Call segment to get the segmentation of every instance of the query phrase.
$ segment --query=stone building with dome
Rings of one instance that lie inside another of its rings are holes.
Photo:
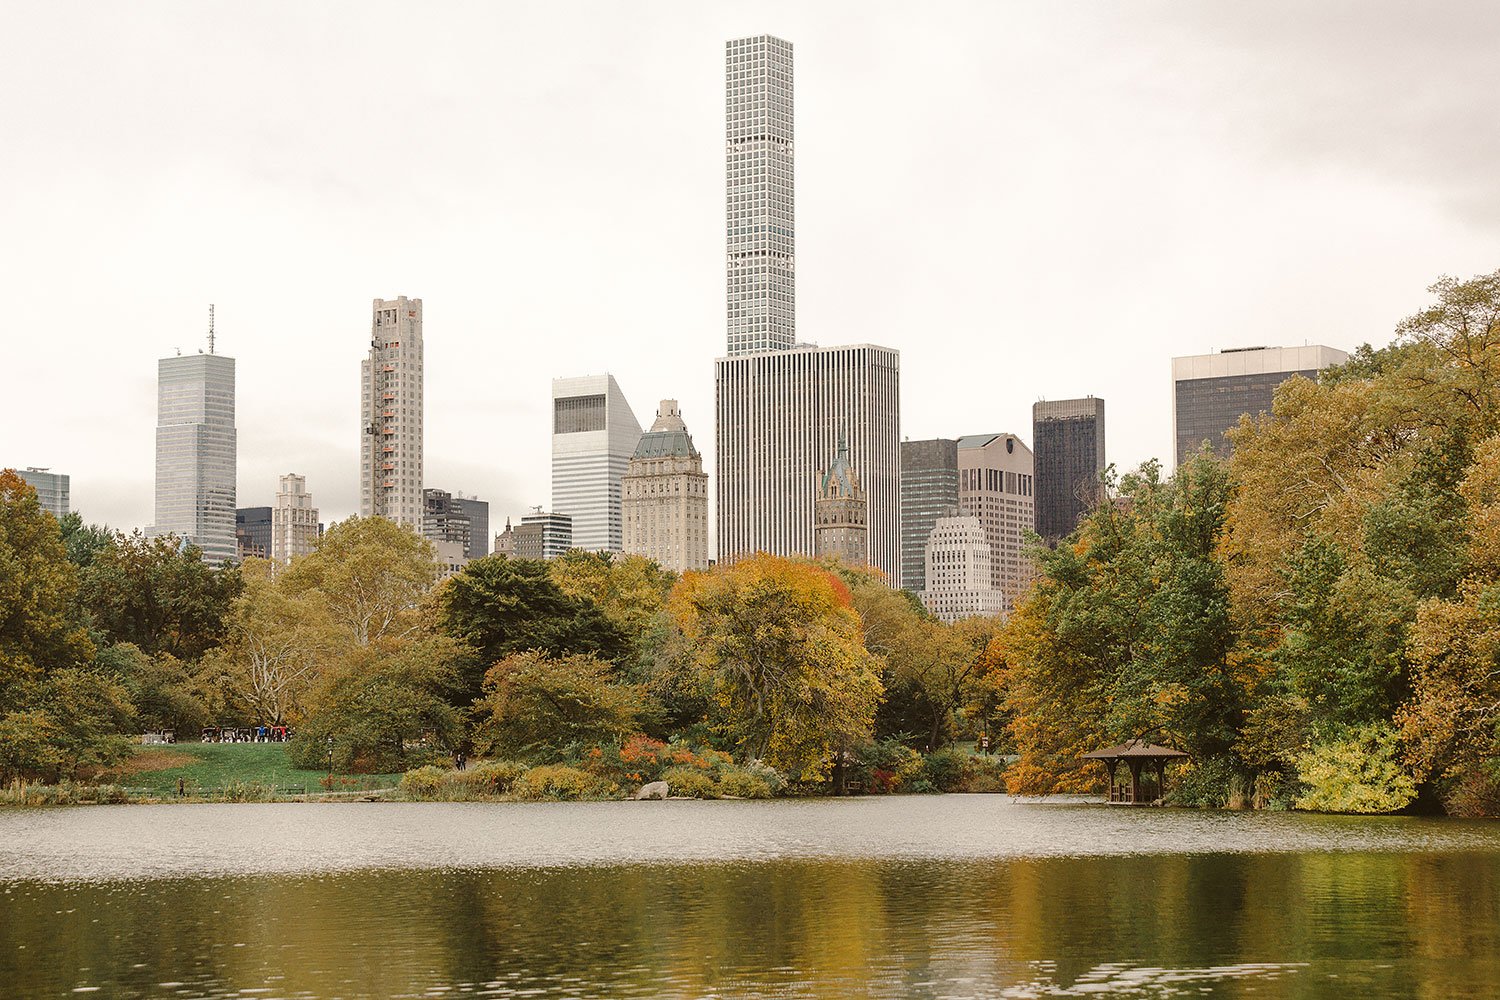
[[[708,476],[704,473],[701,453],[696,449],[681,416],[677,400],[662,400],[652,427],[640,437],[622,480],[623,552],[649,557],[665,568],[678,572],[708,568]]]

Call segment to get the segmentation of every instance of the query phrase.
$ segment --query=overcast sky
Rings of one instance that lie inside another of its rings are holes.
[[[405,295],[425,300],[427,484],[489,499],[493,526],[550,498],[550,378],[610,371],[646,426],[660,398],[676,397],[698,445],[712,462],[712,359],[724,352],[723,41],[769,31],[795,44],[798,339],[882,344],[902,351],[902,432],[911,439],[1010,430],[1029,440],[1032,402],[1090,394],[1106,398],[1109,458],[1123,469],[1171,452],[1169,358],[1234,346],[1384,343],[1440,274],[1466,276],[1500,267],[1498,4],[1037,2],[859,3],[73,3],[0,1],[0,282],[4,285],[6,422],[0,426],[0,464],[49,466],[72,475],[73,506],[90,519],[129,529],[152,521],[156,359],[201,346],[210,301],[216,304],[219,350],[238,359],[239,504],[270,504],[280,472],[303,472],[326,521],[357,510],[359,360],[367,353],[370,299]]]

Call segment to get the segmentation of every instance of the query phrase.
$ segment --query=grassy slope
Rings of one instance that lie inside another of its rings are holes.
[[[141,746],[134,760],[108,779],[132,787],[148,788],[165,795],[176,794],[178,778],[186,778],[188,790],[210,791],[232,783],[275,785],[279,787],[304,786],[309,793],[321,792],[325,770],[297,770],[288,759],[285,744],[210,744],[181,743],[165,746]],[[336,784],[334,788],[384,787],[395,784],[401,775],[353,775],[353,785]]]

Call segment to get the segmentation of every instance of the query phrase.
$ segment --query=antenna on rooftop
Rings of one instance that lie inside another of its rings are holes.
[[[214,304],[209,304],[209,311],[208,341],[209,349],[209,355],[214,353],[215,332],[214,327]]]

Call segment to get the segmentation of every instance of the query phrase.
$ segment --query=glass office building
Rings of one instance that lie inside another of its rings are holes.
[[[1324,345],[1286,348],[1256,347],[1225,350],[1217,354],[1173,358],[1172,362],[1175,457],[1179,466],[1208,441],[1217,455],[1227,457],[1232,449],[1224,433],[1237,425],[1242,414],[1256,417],[1271,410],[1274,392],[1284,381],[1298,374],[1315,380],[1320,370],[1347,362],[1347,353]]]
[[[212,353],[161,358],[158,367],[158,426],[156,434],[155,521],[152,534],[175,534],[199,547],[206,563],[217,564],[236,558],[236,492],[235,359]]]
[[[15,470],[18,476],[35,489],[41,508],[60,519],[70,511],[70,475],[53,473],[45,468],[29,467],[21,470]]]
[[[903,441],[900,446],[901,466],[900,489],[901,529],[901,588],[919,594],[926,588],[925,555],[929,537],[939,519],[956,513],[958,505],[958,460],[956,439],[933,439],[917,441]]]
[[[1105,407],[1103,398],[1088,398],[1039,402],[1033,405],[1033,442],[1035,470],[1036,531],[1050,547],[1073,532],[1084,515],[1093,508],[1100,495],[1102,473],[1106,467],[1105,448]]]

